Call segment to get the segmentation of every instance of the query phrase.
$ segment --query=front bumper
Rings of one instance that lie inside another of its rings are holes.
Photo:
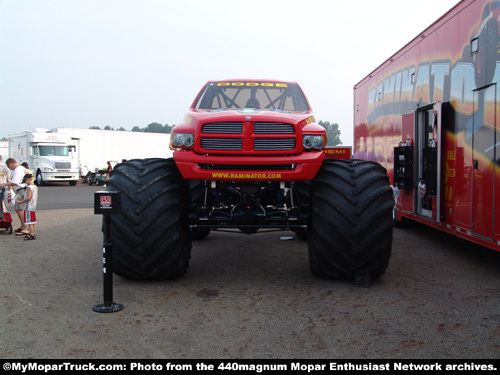
[[[79,178],[79,174],[76,172],[40,172],[42,173],[42,177],[44,182],[55,182],[62,181],[60,182],[73,181],[77,181]]]
[[[179,170],[185,179],[204,180],[249,181],[282,181],[305,180],[312,180],[315,176],[321,166],[324,156],[323,152],[319,151],[315,152],[304,152],[298,155],[282,156],[225,156],[201,155],[194,152],[181,150],[173,152],[173,157]]]

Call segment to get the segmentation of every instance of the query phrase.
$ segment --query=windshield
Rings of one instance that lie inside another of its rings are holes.
[[[39,146],[39,155],[42,156],[68,156],[68,147],[66,146]]]
[[[272,82],[239,81],[237,82],[211,82],[205,87],[195,103],[194,108],[199,109],[209,109],[213,110],[245,108],[252,108],[287,111],[308,111],[309,107],[305,98],[301,90],[297,84],[292,83]]]

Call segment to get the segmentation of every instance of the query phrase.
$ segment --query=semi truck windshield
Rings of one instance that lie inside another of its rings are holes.
[[[39,155],[42,156],[68,156],[68,147],[66,146],[39,146]]]

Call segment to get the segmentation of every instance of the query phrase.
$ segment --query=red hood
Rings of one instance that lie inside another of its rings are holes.
[[[207,110],[191,110],[186,114],[186,118],[189,117],[198,121],[204,122],[216,120],[229,121],[235,121],[250,120],[254,121],[258,120],[260,121],[267,120],[289,122],[293,122],[297,123],[313,115],[312,112],[308,111],[294,112],[288,112],[276,110],[254,109],[243,108],[241,109]],[[246,117],[252,117],[249,119]]]

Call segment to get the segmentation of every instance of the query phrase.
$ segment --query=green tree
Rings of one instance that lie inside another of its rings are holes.
[[[139,131],[157,133],[166,133],[170,134],[173,127],[173,126],[167,124],[163,125],[159,123],[155,122],[148,124],[147,128],[143,128],[133,127],[135,128],[131,130],[134,131]]]
[[[326,129],[328,139],[327,146],[333,146],[342,145],[342,141],[340,140],[340,136],[341,132],[339,129],[339,125],[336,123],[331,123],[327,121],[320,121],[317,123]]]
[[[100,127],[96,126],[92,126],[90,127],[89,128],[89,129],[100,130],[101,130]]]
[[[154,122],[149,124],[148,125],[144,130],[146,132],[159,133],[163,133],[165,132],[163,127],[160,123]]]
[[[134,126],[131,131],[134,132],[142,132],[143,130],[137,126]]]

